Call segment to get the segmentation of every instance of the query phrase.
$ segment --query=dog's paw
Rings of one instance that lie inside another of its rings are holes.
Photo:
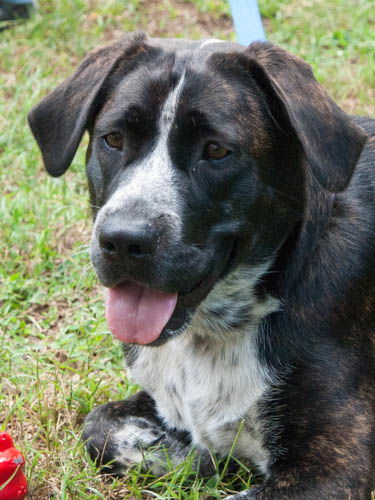
[[[180,463],[188,456],[191,451],[190,441],[181,433],[169,431],[163,428],[156,418],[149,417],[146,411],[144,416],[133,415],[129,414],[133,401],[129,400],[108,403],[92,410],[85,420],[83,436],[88,452],[96,464],[102,466],[102,471],[123,475],[131,465],[138,464],[157,475],[163,474],[168,470],[169,464],[176,465]]]
[[[157,445],[166,434],[159,426],[142,417],[131,417],[126,418],[125,422],[117,431],[113,432],[113,439],[117,444],[119,448],[123,450],[134,449],[145,449]]]
[[[125,424],[113,434],[111,439],[115,446],[116,450],[116,455],[114,458],[117,463],[123,464],[125,468],[134,463],[144,463],[144,465],[155,473],[164,472],[163,467],[157,465],[160,457],[160,450],[157,449],[158,445],[162,446],[166,436],[166,433],[153,423],[141,417],[128,417]]]
[[[157,462],[157,460],[151,460],[151,454],[155,448],[165,437],[165,433],[156,423],[143,417],[131,416],[124,417],[120,420],[102,418],[107,415],[109,409],[104,407],[97,407],[86,419],[83,436],[89,453],[92,459],[99,465],[105,466],[104,470],[114,473],[121,474],[125,472],[133,464],[138,464],[142,463],[148,467],[152,463]],[[155,467],[155,472],[159,472],[159,468]]]

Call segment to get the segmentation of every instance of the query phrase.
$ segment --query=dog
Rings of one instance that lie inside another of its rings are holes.
[[[247,47],[219,40],[191,41],[150,38],[138,31],[90,53],[74,73],[30,111],[29,122],[49,174],[59,177],[67,170],[86,129],[90,137],[87,153],[87,174],[94,222],[90,254],[99,280],[107,289],[106,312],[109,329],[122,341],[129,374],[144,389],[128,399],[99,406],[87,416],[83,433],[90,455],[113,472],[122,473],[133,463],[142,463],[158,474],[163,473],[165,452],[173,464],[178,464],[195,449],[197,466],[203,473],[210,469],[210,453],[251,461],[266,478],[263,483],[227,499],[369,499],[375,484],[375,285],[374,204],[375,120],[350,116],[338,107],[317,82],[305,61],[268,42],[256,42]]]

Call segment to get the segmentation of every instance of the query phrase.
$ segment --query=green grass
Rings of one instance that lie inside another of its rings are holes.
[[[245,465],[235,474],[222,477],[219,473],[204,481],[192,473],[190,463],[186,462],[160,479],[132,469],[125,480],[102,479],[82,448],[79,438],[83,418],[94,405],[125,397],[137,390],[126,379],[119,346],[108,333],[104,320],[102,294],[89,263],[88,246],[91,222],[88,214],[86,184],[84,176],[84,147],[77,153],[73,166],[63,179],[51,179],[44,173],[39,153],[26,124],[26,114],[36,102],[72,71],[85,52],[125,30],[144,29],[153,34],[196,38],[211,36],[234,38],[227,2],[223,0],[168,1],[116,0],[66,1],[40,0],[40,9],[33,20],[0,32],[0,182],[3,190],[0,202],[0,428],[10,431],[27,458],[27,471],[32,499],[67,499],[176,498],[180,499],[219,498],[235,490],[244,489],[255,480]],[[260,4],[268,35],[271,40],[302,56],[313,66],[318,78],[346,111],[367,114],[374,113],[373,76],[375,72],[373,27],[375,23],[371,0],[262,0]]]

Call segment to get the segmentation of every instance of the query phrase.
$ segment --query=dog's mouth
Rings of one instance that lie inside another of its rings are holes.
[[[130,343],[157,345],[185,329],[189,319],[196,308],[208,294],[218,280],[228,273],[235,259],[236,247],[235,241],[224,256],[219,265],[214,266],[204,279],[195,284],[189,291],[183,291],[167,292],[150,288],[131,281],[127,281],[108,289],[106,297],[106,315],[108,326],[113,335],[123,342]]]
[[[119,340],[130,343],[149,344],[155,341],[160,335],[162,331],[174,313],[177,303],[178,297],[178,293],[168,293],[157,290],[150,289],[133,282],[126,282],[120,284],[113,288],[109,289],[106,299],[106,315],[108,325],[111,331]]]

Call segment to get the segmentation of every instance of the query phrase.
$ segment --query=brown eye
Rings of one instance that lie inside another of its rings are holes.
[[[206,146],[205,153],[207,159],[215,161],[221,160],[228,156],[230,153],[230,151],[224,147],[223,147],[216,143],[210,143]]]
[[[123,140],[122,135],[116,132],[113,132],[103,137],[108,147],[112,149],[121,150],[123,146]]]

